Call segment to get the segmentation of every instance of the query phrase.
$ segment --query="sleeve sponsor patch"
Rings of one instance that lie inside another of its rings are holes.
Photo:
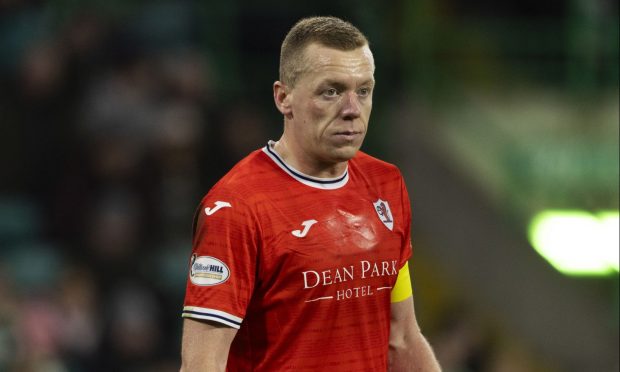
[[[198,256],[194,254],[191,259],[190,272],[190,280],[194,285],[203,286],[212,286],[221,284],[227,281],[230,276],[230,271],[227,265],[217,258],[209,256]]]

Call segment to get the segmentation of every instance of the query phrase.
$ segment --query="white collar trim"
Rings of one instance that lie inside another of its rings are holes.
[[[316,188],[321,189],[331,190],[340,188],[347,184],[349,179],[348,166],[347,167],[341,176],[334,178],[322,178],[310,176],[303,173],[286,163],[274,149],[275,141],[270,140],[266,146],[262,149],[264,153],[272,159],[272,161],[293,178],[305,185]]]

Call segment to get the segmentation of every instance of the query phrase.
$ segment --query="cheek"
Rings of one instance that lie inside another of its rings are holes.
[[[369,98],[364,104],[362,108],[362,109],[367,116],[369,116],[372,109],[372,98]]]
[[[312,100],[308,105],[308,112],[311,117],[315,120],[319,120],[329,115],[330,109],[331,111],[333,105],[329,102],[325,102],[316,100]]]
[[[365,125],[368,126],[368,124],[370,117],[372,109],[372,103],[371,103],[368,105],[363,107],[362,112],[362,116],[364,119]]]
[[[316,102],[311,102],[307,107],[306,115],[307,113],[306,121],[307,131],[314,133],[315,136],[320,137],[329,125],[335,115],[337,115],[337,111],[334,107],[334,103]]]

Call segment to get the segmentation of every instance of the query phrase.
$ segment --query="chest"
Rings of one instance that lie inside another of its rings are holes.
[[[262,209],[262,224],[263,234],[261,264],[261,272],[264,280],[270,282],[274,280],[285,283],[288,276],[293,282],[304,273],[312,273],[312,278],[319,277],[326,283],[336,280],[368,278],[374,276],[392,275],[395,264],[399,259],[404,241],[405,225],[399,201],[392,195],[383,195],[373,192],[350,191],[337,193],[319,193],[303,196],[290,194],[284,199],[266,203]]]

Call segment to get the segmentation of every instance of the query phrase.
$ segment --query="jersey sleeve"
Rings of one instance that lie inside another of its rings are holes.
[[[401,244],[401,253],[400,257],[399,268],[402,268],[408,261],[412,255],[411,225],[411,206],[409,197],[406,186],[403,179],[401,174],[400,178],[402,211],[403,211],[404,223],[404,231],[403,238]]]
[[[251,209],[244,201],[223,194],[211,193],[201,202],[195,216],[192,255],[190,261],[182,317],[214,321],[238,329],[244,317],[253,292],[256,275],[258,240],[258,230],[255,217]]]

